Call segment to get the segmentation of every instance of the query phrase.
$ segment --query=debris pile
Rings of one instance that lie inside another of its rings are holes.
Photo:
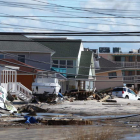
[[[23,106],[19,108],[18,109],[19,112],[25,112],[30,114],[31,115],[36,115],[37,112],[47,112],[48,110],[49,109],[46,110],[36,106],[32,105],[27,105]]]

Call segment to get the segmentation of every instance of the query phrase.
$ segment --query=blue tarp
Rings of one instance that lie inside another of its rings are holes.
[[[59,97],[63,98],[63,96],[59,91],[58,96]]]
[[[37,119],[31,116],[24,116],[25,119],[26,117],[26,122],[24,122],[29,124],[32,123],[38,123],[38,121],[36,120]]]

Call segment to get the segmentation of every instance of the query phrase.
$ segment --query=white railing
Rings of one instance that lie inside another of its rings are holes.
[[[140,68],[140,62],[137,62],[137,68]]]
[[[31,98],[32,94],[32,91],[27,88],[23,85],[21,83],[17,82],[17,93],[22,93],[24,97],[25,95],[27,98]]]
[[[126,77],[123,77],[124,82],[125,81],[129,81],[134,82],[135,77],[133,76],[130,77],[130,76]]]
[[[135,77],[135,81],[136,83],[140,83],[140,75],[136,75]]]
[[[133,76],[127,76],[123,77],[124,82],[127,82],[125,83],[129,82],[136,83],[140,83],[140,75],[137,75]]]
[[[117,64],[121,67],[125,67],[130,68],[136,67],[136,63],[134,62],[124,62],[116,61],[112,61]]]

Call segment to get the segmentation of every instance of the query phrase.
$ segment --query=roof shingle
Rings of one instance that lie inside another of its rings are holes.
[[[0,49],[1,51],[14,52],[36,52],[40,53],[38,52],[45,53],[53,53],[54,51],[49,48],[48,48],[45,46],[44,46],[41,44],[34,42],[30,42],[28,41],[32,40],[22,35],[0,35],[0,40],[3,40],[1,41],[0,42]],[[20,40],[26,41],[24,42],[20,42]],[[13,40],[11,41],[6,41],[8,40]],[[19,43],[18,41],[19,39]]]
[[[97,72],[95,73],[99,73],[109,71],[118,70],[122,68],[118,68],[121,66],[119,65],[118,65],[113,62],[102,57],[100,57],[99,60],[100,69],[95,71]]]
[[[51,49],[55,51],[55,54],[51,57],[78,57],[78,55],[81,43],[81,40],[71,40],[64,38],[32,38],[33,40],[38,41],[40,42],[38,43],[40,43]],[[45,42],[46,41],[48,42]]]
[[[90,66],[91,66],[92,52],[90,51],[82,51],[81,56],[79,70],[78,74],[80,74],[76,77],[78,78],[82,78],[87,79],[89,76]]]
[[[0,59],[0,64],[6,65],[19,67],[20,69],[16,71],[19,73],[25,73],[25,75],[28,73],[38,73],[36,72],[41,70],[39,70],[34,67],[21,62],[14,59]]]

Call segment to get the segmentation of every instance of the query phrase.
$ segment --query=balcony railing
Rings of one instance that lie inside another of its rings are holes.
[[[137,65],[136,64],[135,62],[125,62],[115,61],[113,62],[119,65],[117,66],[128,68],[133,68]],[[140,67],[140,64],[139,65]]]
[[[120,67],[129,68],[140,68],[140,62],[124,62],[116,61],[112,61],[115,63]]]
[[[130,83],[140,83],[140,75],[135,75],[133,76],[125,76],[124,75],[123,80],[126,84],[127,82]]]

